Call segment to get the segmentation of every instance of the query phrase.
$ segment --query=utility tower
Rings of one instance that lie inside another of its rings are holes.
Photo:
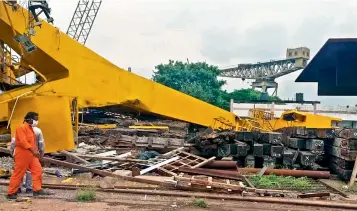
[[[220,76],[224,77],[239,78],[243,80],[248,79],[255,79],[252,83],[252,89],[260,88],[262,92],[266,93],[269,88],[273,88],[274,90],[273,95],[277,95],[278,84],[274,81],[277,78],[288,74],[304,68],[307,64],[310,57],[310,49],[306,47],[287,49],[286,54],[286,59],[282,60],[272,60],[269,62],[259,62],[255,64],[240,64],[226,68],[221,68],[221,72]]]
[[[102,0],[80,0],[77,5],[75,12],[70,23],[69,27],[67,31],[67,35],[71,37],[84,45],[85,45],[94,22],[102,2]]]

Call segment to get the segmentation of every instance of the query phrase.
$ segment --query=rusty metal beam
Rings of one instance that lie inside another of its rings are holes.
[[[241,180],[243,179],[239,176],[238,172],[234,171],[216,170],[207,169],[201,168],[194,168],[196,169],[182,167],[178,169],[181,172],[193,174],[203,175],[215,177],[227,179],[238,180],[242,181]]]
[[[81,163],[90,163],[84,159],[83,159],[79,157],[74,154],[64,150],[63,150],[59,152],[68,158],[66,159],[71,159]]]
[[[203,168],[216,169],[236,169],[236,161],[213,161],[209,163],[208,163],[202,167],[205,167]]]

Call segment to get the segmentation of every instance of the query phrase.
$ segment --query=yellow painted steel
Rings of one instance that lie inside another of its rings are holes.
[[[274,130],[277,130],[288,126],[291,127],[303,127],[307,128],[324,129],[337,128],[337,123],[341,122],[342,120],[343,119],[313,114],[305,112],[301,112],[296,110],[291,110],[283,113],[279,119],[277,119],[271,120],[271,125],[273,126]],[[296,120],[291,121],[287,121],[285,117],[292,117]]]
[[[167,126],[157,126],[153,125],[151,126],[139,125],[135,125],[133,126],[129,126],[129,128],[134,129],[158,129],[169,130],[169,127]]]
[[[36,27],[36,36],[31,36],[31,40],[37,49],[28,55],[14,39],[15,35],[27,33],[28,19],[28,11],[20,6],[18,10],[14,11],[6,4],[0,2],[0,39],[22,56],[22,61],[42,76],[48,80],[46,84],[8,91],[0,95],[0,102],[8,102],[30,91],[32,95],[49,96],[61,96],[69,99],[78,98],[78,104],[81,108],[86,107],[99,107],[113,105],[123,105],[140,110],[201,125],[215,128],[234,129],[241,130],[240,119],[234,114],[167,87],[124,70],[116,66],[107,60],[71,38],[48,23],[44,22],[41,28]],[[44,134],[46,138],[52,141],[56,138],[46,129]],[[29,111],[33,107],[22,104],[19,108]],[[15,116],[14,121],[19,121],[23,117]],[[37,110],[46,109],[47,105],[43,104],[41,108]],[[51,127],[58,127],[58,125],[51,125]],[[53,107],[64,105],[56,105],[52,104]],[[69,115],[62,112],[61,115]],[[70,123],[64,122],[59,125]]]
[[[34,97],[25,97],[19,99],[14,110],[13,116],[11,122],[11,128],[16,128],[18,126],[23,123],[24,118],[26,114],[29,110],[39,113],[39,122],[38,127],[42,130],[44,135],[46,152],[55,152],[59,150],[70,149],[75,149],[73,131],[71,120],[70,102],[67,97],[53,96],[36,96]],[[10,110],[12,110],[15,103],[12,101],[9,105]],[[14,136],[15,129],[11,129],[12,136]]]
[[[113,129],[117,127],[117,125],[115,124],[91,124],[79,123],[79,126],[94,127],[94,128],[105,129]]]
[[[251,109],[249,112],[251,118],[258,122],[265,130],[275,131],[283,128],[290,127],[300,127],[320,129],[325,129],[336,128],[338,123],[342,121],[342,119],[320,115],[313,114],[305,112],[301,112],[296,110],[292,110],[286,111],[278,118],[274,118],[274,116],[272,113],[264,111],[263,109]]]
[[[8,119],[8,105],[7,103],[3,103],[1,104],[0,105],[0,122],[7,121]]]

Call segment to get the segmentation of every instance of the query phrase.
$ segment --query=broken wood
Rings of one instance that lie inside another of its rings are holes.
[[[264,166],[259,172],[257,175],[260,176],[264,175],[264,174],[268,167],[266,166]]]
[[[346,198],[349,198],[347,194],[337,188],[334,187],[329,184],[322,179],[317,180],[322,183],[326,186],[332,190],[337,192],[338,193],[342,196]]]
[[[253,184],[246,176],[242,175],[241,178],[242,176],[243,181],[247,183],[249,186],[249,187],[254,188],[256,187],[253,185]]]
[[[201,167],[207,164],[208,163],[209,163],[214,160],[215,160],[216,156],[215,158],[214,156],[210,158],[206,160],[205,160],[202,162],[190,168],[192,168],[193,169]]]
[[[174,155],[179,152],[184,150],[184,147],[179,147],[181,148],[178,148],[169,152],[166,153],[161,156],[163,157],[170,157]]]
[[[63,150],[59,152],[64,155],[69,159],[71,159],[78,162],[83,163],[90,163],[84,159],[83,159],[79,157],[73,153],[68,152],[68,151]]]
[[[192,178],[188,178],[175,176],[174,179],[179,182],[187,182],[189,186],[195,185],[196,186],[205,187],[205,189],[208,185],[211,188],[220,189],[225,191],[229,189],[233,191],[240,192],[241,192],[245,190],[247,188],[236,185],[228,184],[224,183],[212,182],[205,180],[201,180]]]
[[[162,162],[149,167],[140,171],[140,175],[142,175],[151,171],[157,168],[165,165],[175,161],[181,158],[177,156],[172,158],[171,158]]]
[[[88,167],[63,161],[56,160],[51,158],[43,157],[42,160],[48,163],[68,168],[72,168],[90,172],[104,177],[109,176],[107,177],[112,177],[121,179],[134,182],[144,183],[158,185],[163,186],[172,187],[172,185],[168,183],[164,183],[156,181],[139,178],[124,176],[118,175],[108,171],[101,170],[95,169]],[[1,152],[4,149],[0,149]]]
[[[114,161],[127,162],[150,162],[147,160],[134,159],[126,158],[122,158],[118,156],[119,157],[110,157],[102,156],[92,155],[88,155],[74,154],[78,156],[78,157],[91,159],[98,160]]]

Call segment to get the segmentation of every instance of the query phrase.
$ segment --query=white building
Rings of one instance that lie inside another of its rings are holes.
[[[283,112],[289,110],[296,109],[303,112],[314,113],[320,115],[328,116],[332,117],[341,118],[343,121],[338,125],[341,127],[346,127],[357,128],[357,106],[352,107],[330,106],[323,106],[319,104],[312,105],[300,104],[292,104],[278,105],[273,103],[267,104],[239,103],[235,103],[231,100],[230,110],[235,114],[241,117],[247,117],[248,115],[249,109],[257,108],[266,110],[274,113],[275,117],[280,117]]]

